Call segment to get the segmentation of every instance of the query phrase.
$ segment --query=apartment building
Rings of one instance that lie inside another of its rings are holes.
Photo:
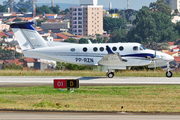
[[[80,0],[80,5],[78,6],[74,6],[70,7],[70,29],[72,33],[72,34],[76,35],[87,36],[93,36],[97,34],[103,34],[103,6],[101,5],[97,5],[98,1],[99,0]]]
[[[178,9],[179,12],[180,10],[180,0],[166,0],[167,4],[168,2],[170,6],[173,10]]]

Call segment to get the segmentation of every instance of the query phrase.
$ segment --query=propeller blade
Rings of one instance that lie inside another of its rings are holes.
[[[155,47],[155,52],[153,60],[154,62],[154,71],[156,71],[156,49]]]
[[[154,61],[154,71],[156,71],[156,60],[152,60]]]

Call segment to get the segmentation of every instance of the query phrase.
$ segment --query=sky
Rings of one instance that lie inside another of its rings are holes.
[[[102,5],[106,8],[109,8],[109,4],[110,2],[112,3],[112,7],[114,8],[121,9],[126,9],[127,7],[127,0],[98,0],[98,4],[101,5]],[[148,5],[152,2],[158,1],[156,0],[129,0],[130,4],[129,3],[130,9],[133,9],[138,10],[142,8],[142,6],[150,6]],[[71,3],[78,4],[79,4],[79,0],[54,0],[54,3],[68,3],[73,4]],[[51,0],[37,0],[37,3],[46,3],[51,2]],[[3,4],[1,3],[5,0],[0,0],[0,4]],[[14,0],[16,2],[20,0]]]

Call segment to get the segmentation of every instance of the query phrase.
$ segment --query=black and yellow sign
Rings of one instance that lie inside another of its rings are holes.
[[[79,88],[79,80],[78,79],[74,79],[70,80],[70,79],[66,81],[67,88]]]

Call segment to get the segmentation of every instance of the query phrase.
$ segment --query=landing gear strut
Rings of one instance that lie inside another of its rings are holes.
[[[174,74],[170,71],[169,62],[167,66],[168,71],[166,73],[166,77],[171,78],[173,75]]]
[[[106,75],[110,78],[113,78],[114,76],[114,72],[109,70],[108,71]]]

